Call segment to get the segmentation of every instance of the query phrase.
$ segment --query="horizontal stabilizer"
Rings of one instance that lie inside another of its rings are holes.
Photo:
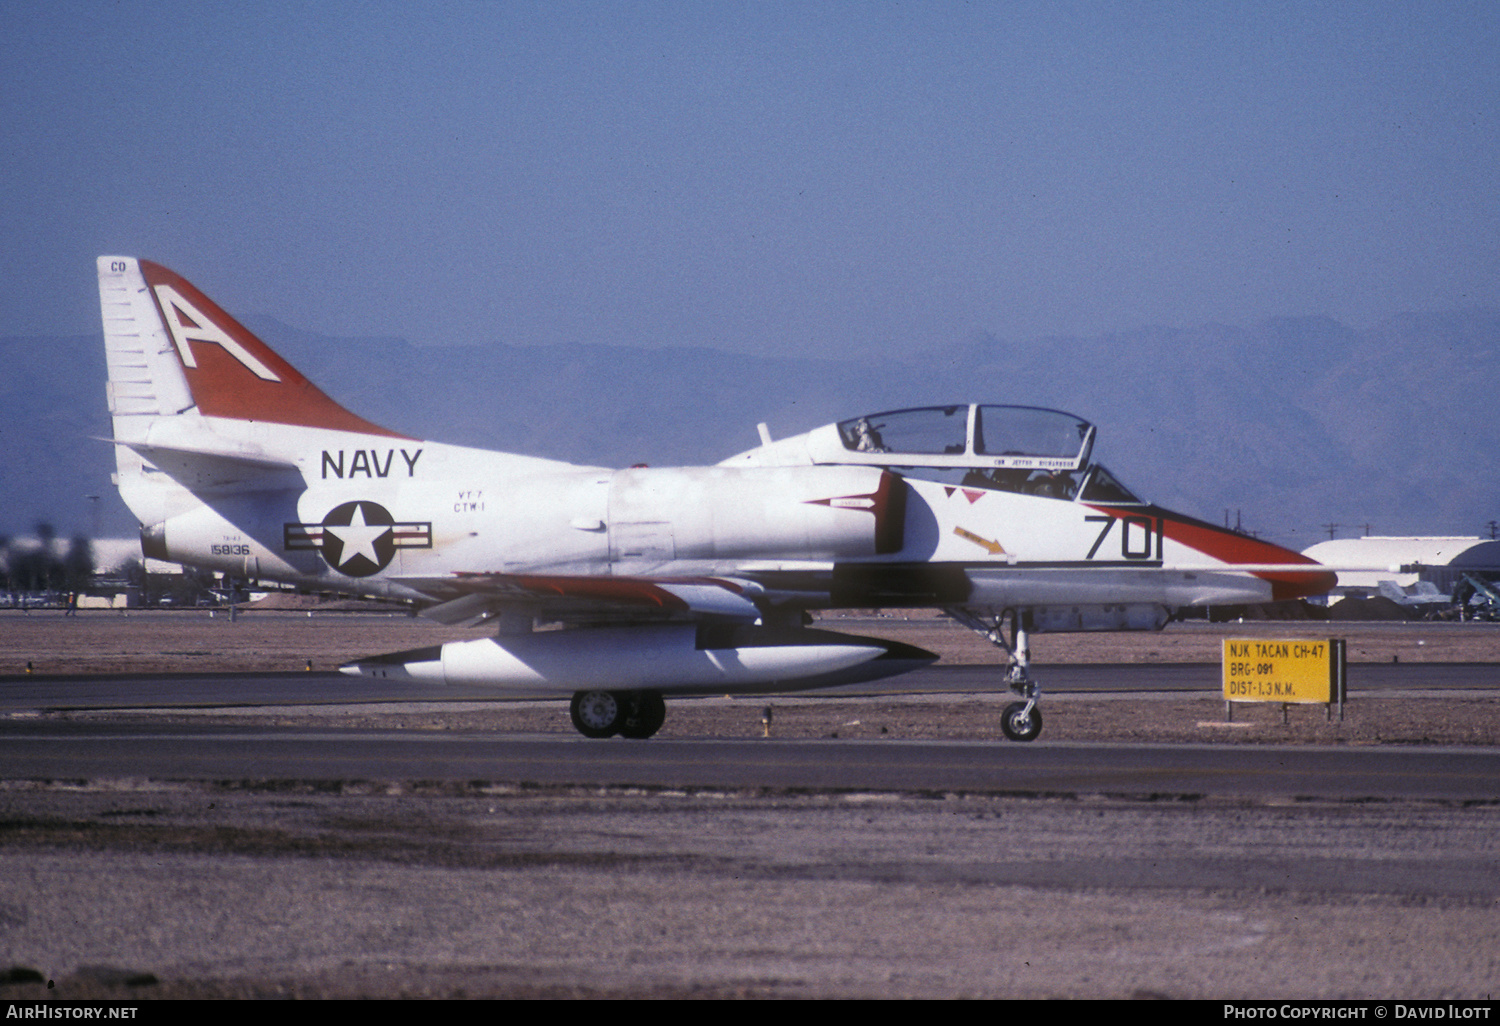
[[[295,487],[301,484],[300,468],[291,460],[256,453],[123,441],[115,441],[117,445],[127,448],[140,456],[151,465],[194,492],[206,492],[249,484],[261,490],[277,487]]]
[[[249,451],[237,452],[219,448],[153,444],[145,442],[115,441],[116,444],[125,446],[160,466],[164,460],[210,460],[241,465],[258,470],[299,469],[296,461],[288,458]]]

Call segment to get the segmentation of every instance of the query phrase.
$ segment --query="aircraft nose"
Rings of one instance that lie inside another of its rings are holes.
[[[1287,564],[1287,572],[1276,570],[1257,570],[1254,574],[1271,584],[1273,601],[1285,601],[1328,594],[1337,585],[1337,576],[1334,572],[1321,568],[1321,564],[1301,553],[1266,542],[1258,542],[1258,548],[1253,561],[1262,564]]]
[[[1338,574],[1331,570],[1316,570],[1322,564],[1298,552],[1278,547],[1278,552],[1282,553],[1290,564],[1308,565],[1311,570],[1300,570],[1295,573],[1265,573],[1259,574],[1271,583],[1271,601],[1285,601],[1291,598],[1308,598],[1329,593],[1338,582]],[[1283,559],[1268,559],[1268,562],[1283,562]]]
[[[1258,575],[1271,582],[1273,602],[1325,595],[1337,585],[1337,574],[1326,570],[1309,570],[1292,573],[1269,572]],[[1295,553],[1291,553],[1299,558],[1287,562],[1310,563],[1315,567],[1319,565]]]
[[[1166,536],[1223,563],[1230,569],[1237,565],[1270,584],[1272,602],[1325,595],[1337,585],[1337,575],[1301,553],[1242,533],[1169,512],[1163,519]]]

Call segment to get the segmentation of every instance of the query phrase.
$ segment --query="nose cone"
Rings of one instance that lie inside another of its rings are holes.
[[[1273,572],[1257,574],[1271,583],[1273,601],[1278,601],[1317,596],[1329,593],[1337,584],[1337,574],[1326,570],[1305,570],[1296,572]],[[1292,553],[1300,559],[1291,561],[1316,567],[1321,565],[1309,560],[1297,553]]]
[[[1247,572],[1270,583],[1273,602],[1327,594],[1337,583],[1337,575],[1301,553],[1243,534],[1173,513],[1164,511],[1164,531],[1168,537],[1225,564],[1226,571],[1237,565],[1247,566]]]

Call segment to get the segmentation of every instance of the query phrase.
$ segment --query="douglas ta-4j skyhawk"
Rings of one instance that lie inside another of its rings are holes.
[[[588,737],[651,737],[665,721],[665,696],[790,691],[879,678],[929,664],[938,657],[912,646],[810,628],[810,610],[936,606],[1009,654],[1002,680],[1019,697],[1001,715],[1007,737],[1031,741],[1042,729],[1036,684],[1029,672],[1029,633],[1161,628],[1179,607],[1263,602],[1324,593],[1335,583],[1327,569],[1293,552],[1143,502],[1091,456],[1096,427],[1070,413],[1024,406],[964,404],[873,413],[774,441],[762,425],[761,445],[713,466],[611,470],[431,442],[377,426],[341,407],[190,283],[161,265],[110,255],[97,262],[120,493],[140,522],[145,556],[301,588],[407,602],[443,624],[492,622],[494,635],[358,660],[345,673],[441,685],[460,682],[512,693],[570,695],[573,725]]]

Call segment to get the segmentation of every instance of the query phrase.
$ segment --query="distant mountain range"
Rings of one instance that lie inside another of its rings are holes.
[[[1100,427],[1096,454],[1137,493],[1182,512],[1233,524],[1299,549],[1327,537],[1330,522],[1338,534],[1477,534],[1500,515],[1500,424],[1494,400],[1500,373],[1500,311],[1404,315],[1362,332],[1323,318],[1287,318],[1244,329],[1218,325],[1015,342],[979,335],[966,343],[897,359],[823,360],[743,356],[709,349],[659,349],[588,345],[549,347],[418,347],[398,339],[338,339],[312,335],[260,317],[245,322],[331,396],[373,421],[415,436],[597,465],[712,463],[757,444],[756,422],[766,421],[777,438],[862,413],[911,406],[975,401],[1047,406],[1073,411]],[[109,484],[113,463],[104,395],[105,367],[99,337],[0,338],[0,446],[0,535],[30,534],[39,521],[59,533],[132,534],[135,524]]]

